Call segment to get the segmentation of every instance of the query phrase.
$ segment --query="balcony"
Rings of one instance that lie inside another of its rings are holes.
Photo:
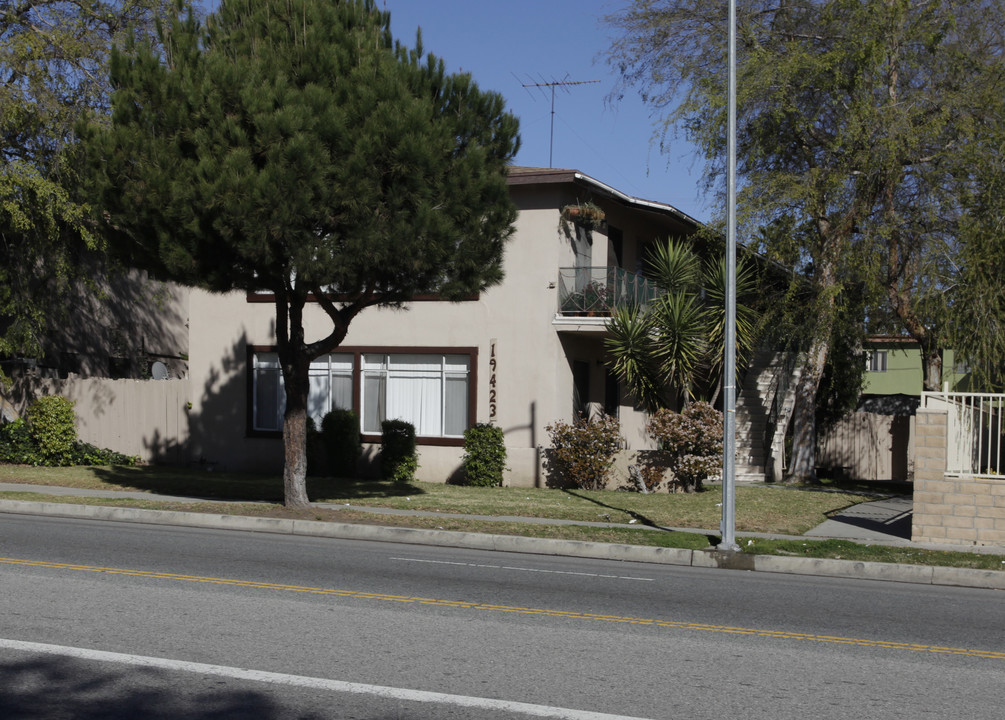
[[[609,317],[614,309],[632,304],[644,307],[654,301],[658,294],[656,286],[644,277],[617,267],[559,268],[558,314],[563,317]]]

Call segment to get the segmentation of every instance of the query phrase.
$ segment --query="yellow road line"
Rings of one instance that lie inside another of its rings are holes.
[[[112,574],[143,578],[205,583],[262,589],[316,594],[340,597],[420,604],[463,609],[516,613],[581,620],[645,625],[658,627],[734,634],[786,640],[798,640],[897,650],[957,655],[990,659],[1005,660],[1005,652],[958,648],[783,631],[703,624],[699,623],[585,613],[568,611],[418,597],[261,582],[245,580],[166,573],[9,558],[0,558],[0,563],[44,568]]]

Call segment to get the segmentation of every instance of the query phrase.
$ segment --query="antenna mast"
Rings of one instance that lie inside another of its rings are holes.
[[[555,87],[561,87],[568,92],[566,86],[586,84],[599,83],[599,80],[581,81],[576,81],[565,80],[561,81],[556,81],[532,83],[525,83],[521,85],[525,88],[535,87],[540,88],[550,87],[551,117],[549,147],[549,168],[553,167],[553,144],[554,128],[555,106]],[[543,88],[540,92],[544,93]]]

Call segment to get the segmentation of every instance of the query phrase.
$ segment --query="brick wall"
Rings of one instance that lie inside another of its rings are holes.
[[[918,408],[916,419],[914,502],[912,541],[920,542],[972,545],[1005,545],[1005,480],[980,479],[968,476],[949,476],[945,475],[946,455],[947,415],[945,411],[926,410]]]

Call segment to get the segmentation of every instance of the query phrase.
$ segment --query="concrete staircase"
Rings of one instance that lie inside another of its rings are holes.
[[[798,374],[792,354],[758,350],[745,377],[736,401],[736,439],[737,455],[735,467],[736,482],[762,482],[769,478],[777,480],[781,477],[785,433],[791,413]],[[770,431],[773,437],[766,437]]]

